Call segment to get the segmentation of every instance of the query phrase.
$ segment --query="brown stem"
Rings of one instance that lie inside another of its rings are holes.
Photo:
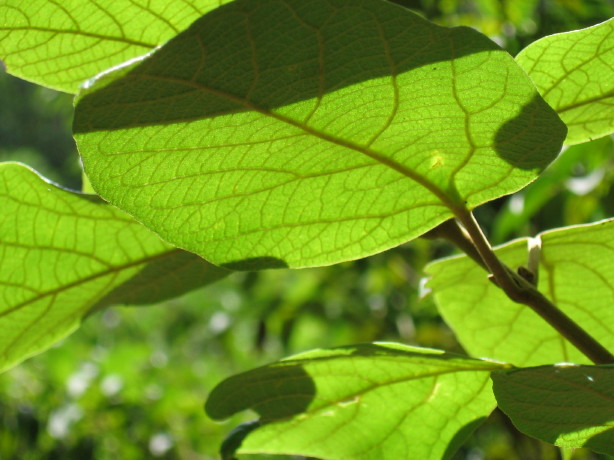
[[[449,219],[421,236],[427,239],[434,239],[439,238],[447,240],[467,255],[486,270],[488,269],[470,237],[463,227],[458,224],[455,219]]]
[[[614,355],[598,342],[589,334],[551,302],[529,282],[511,270],[498,259],[471,212],[461,207],[455,213],[458,219],[465,228],[482,261],[481,266],[485,265],[492,274],[495,282],[506,294],[512,301],[527,305],[584,354],[596,364],[614,364]]]

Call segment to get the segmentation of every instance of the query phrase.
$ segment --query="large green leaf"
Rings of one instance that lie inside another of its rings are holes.
[[[0,57],[6,64],[8,73],[59,90],[75,93],[82,82],[111,67],[146,53],[174,36],[203,14],[230,0],[101,0],[3,0],[0,4]]]
[[[0,274],[0,372],[33,355],[44,350],[77,328],[82,318],[94,308],[115,304],[154,302],[186,291],[218,279],[227,272],[165,244],[154,234],[122,212],[94,197],[67,191],[47,182],[30,169],[15,163],[2,163],[0,167],[0,259],[2,263]],[[159,269],[164,263],[165,271]]]
[[[473,29],[439,27],[402,8],[379,0],[260,0],[238,0],[212,11],[137,66],[104,77],[78,100],[74,129],[87,174],[97,192],[175,244],[217,263],[236,267],[315,266],[366,256],[410,240],[449,218],[455,210],[476,205],[519,189],[532,180],[558,153],[566,127],[538,95],[528,77],[508,54]]]
[[[481,423],[495,407],[489,376],[491,371],[506,368],[503,364],[467,358],[437,351],[394,344],[379,343],[351,346],[327,350],[315,350],[229,378],[214,389],[206,404],[207,413],[214,419],[224,419],[239,411],[251,408],[259,414],[261,426],[247,435],[239,451],[243,453],[281,453],[307,455],[329,460],[434,459],[449,458],[475,427]]]
[[[455,332],[465,349],[473,356],[486,356],[523,366],[565,362],[587,363],[591,362],[527,306],[510,301],[503,292],[487,279],[486,272],[465,256],[436,261],[425,269],[431,277],[427,285],[432,289],[440,312]],[[542,233],[537,237],[541,244],[538,288],[556,305],[608,349],[614,351],[614,254],[614,219],[593,224],[564,228]],[[527,238],[496,248],[496,254],[512,268],[527,264]]]
[[[614,132],[614,18],[595,26],[576,31],[548,36],[531,44],[515,57],[517,62],[523,67],[535,83],[542,96],[559,114],[569,128],[566,144],[575,144],[594,139]]]
[[[508,415],[519,430],[532,436],[562,447],[587,447],[605,454],[614,455],[614,366],[581,366],[559,365],[497,372],[492,373],[495,395],[500,408]]]

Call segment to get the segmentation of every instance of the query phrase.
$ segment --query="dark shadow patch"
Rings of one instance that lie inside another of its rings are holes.
[[[392,343],[388,346],[372,343],[365,343],[331,348],[334,350],[340,350],[345,349],[352,350],[350,355],[357,356],[371,357],[384,356],[404,356],[414,358],[445,360],[462,358],[466,358],[466,356],[458,354],[444,352],[442,353],[433,353],[431,354],[423,352],[415,352],[401,348],[396,348]],[[340,356],[342,359],[344,356]]]
[[[258,257],[235,261],[222,264],[221,267],[229,270],[240,271],[253,271],[267,269],[272,269],[289,268],[288,264],[283,260],[278,258],[264,256],[266,257]]]
[[[133,277],[108,293],[93,306],[88,314],[94,313],[105,307],[116,305],[128,305],[133,306],[148,305],[177,297],[190,291],[217,281],[230,274],[229,270],[213,265],[196,255],[179,249],[168,252],[161,257],[149,263]]]
[[[583,447],[591,449],[597,452],[602,453],[608,455],[614,455],[614,428],[610,428],[590,438],[583,446]],[[605,421],[606,423],[612,421],[612,419]]]
[[[259,415],[262,423],[266,423],[292,417],[305,412],[313,400],[316,393],[316,387],[312,377],[302,368],[302,363],[284,361],[275,364],[259,368],[228,378],[214,388],[207,401],[205,407],[206,413],[213,419],[219,420],[227,418],[243,410],[252,409]]]
[[[495,150],[500,157],[514,167],[525,170],[542,170],[557,157],[561,149],[562,143],[566,136],[567,128],[552,108],[536,93],[532,100],[523,106],[519,114],[506,122],[500,127],[495,136]]]
[[[255,110],[267,111],[324,95],[358,83],[380,77],[402,74],[413,69],[484,51],[501,50],[498,46],[476,31],[466,27],[446,28],[434,24],[394,4],[384,3],[373,9],[361,1],[335,4],[322,3],[316,10],[310,3],[299,0],[270,1],[264,4],[247,0],[236,0],[206,14],[152,55],[133,67],[124,69],[125,76],[104,86],[104,78],[100,83],[100,89],[84,94],[76,106],[74,132],[80,133],[199,120],[223,114]]]

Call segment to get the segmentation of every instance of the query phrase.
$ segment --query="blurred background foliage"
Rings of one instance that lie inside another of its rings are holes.
[[[389,340],[462,352],[454,337],[438,315],[430,297],[421,298],[421,268],[430,260],[453,253],[446,243],[419,239],[396,249],[362,260],[319,269],[238,273],[214,285],[158,305],[136,308],[116,307],[90,316],[79,330],[61,344],[0,376],[0,460],[174,459],[199,460],[216,458],[221,440],[237,424],[250,418],[248,413],[221,425],[208,420],[202,406],[209,391],[226,376],[308,349],[379,340]],[[518,194],[484,205],[475,212],[494,244],[554,227],[594,221],[614,215],[614,140],[609,137],[566,149],[539,179]],[[0,70],[0,161],[16,160],[27,164],[64,187],[81,189],[81,168],[70,132],[73,98],[10,77]],[[395,0],[431,20],[447,26],[468,25],[484,32],[513,55],[540,36],[590,26],[614,16],[614,2],[609,0]],[[456,456],[454,460],[606,459],[584,449],[566,453],[520,434],[497,410]],[[267,456],[249,456],[261,460]]]

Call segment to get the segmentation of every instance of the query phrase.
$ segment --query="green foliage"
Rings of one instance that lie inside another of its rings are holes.
[[[614,173],[614,139],[610,136],[591,142],[575,145],[562,152],[537,180],[513,196],[499,212],[492,226],[491,241],[498,243],[508,240],[511,235],[535,233],[531,227],[548,228],[602,220],[614,214],[614,209],[610,186]]]
[[[561,365],[522,369],[493,373],[494,390],[499,406],[523,432],[563,447],[580,447],[585,446],[605,454],[614,455],[614,422],[611,417],[614,412],[614,366],[582,366],[562,364]]]
[[[124,213],[93,196],[79,194],[58,188],[22,165],[4,162],[0,167],[0,201],[4,214],[0,231],[2,303],[0,310],[0,328],[4,331],[0,339],[0,370],[5,370],[26,358],[47,348],[76,329],[82,318],[94,308],[128,302],[136,304],[162,300],[218,279],[225,274],[224,270],[187,255],[168,245]]]
[[[209,397],[206,409],[211,418],[224,419],[239,411],[251,408],[259,415],[262,425],[242,443],[240,453],[299,453],[320,458],[341,458],[349,460],[377,460],[387,456],[395,458],[449,458],[471,432],[495,407],[489,376],[491,371],[506,367],[499,363],[475,360],[431,350],[387,343],[377,343],[325,350],[316,350],[292,357],[271,365],[234,376],[221,383]],[[370,407],[387,408],[373,411]]]
[[[548,36],[530,45],[519,54],[516,59],[529,75],[546,101],[555,109],[569,129],[566,144],[576,144],[610,134],[614,129],[614,60],[614,18],[599,25],[578,31]]]
[[[78,98],[74,127],[85,170],[95,190],[112,203],[120,206],[168,241],[199,254],[214,263],[238,268],[299,267],[323,265],[366,256],[408,241],[454,215],[459,206],[473,207],[526,185],[555,157],[564,136],[564,126],[536,93],[532,84],[507,53],[473,30],[440,28],[397,6],[376,2],[261,2],[238,0],[205,16],[135,68],[108,75]],[[275,29],[270,27],[270,15],[277,17]]]
[[[508,299],[487,277],[485,271],[466,256],[436,261],[425,269],[431,277],[428,285],[433,291],[439,310],[466,350],[473,356],[486,356],[520,366],[532,366],[555,362],[569,362],[584,363],[591,362],[577,350],[533,311]],[[511,267],[526,266],[528,257],[528,244],[535,245],[538,264],[539,289],[567,314],[608,348],[614,349],[614,310],[610,307],[614,293],[610,280],[614,278],[614,220],[610,219],[599,223],[544,232],[531,239],[520,239],[496,249],[497,256]]]
[[[565,189],[565,204],[552,213],[560,226],[611,216],[607,181],[613,178],[611,137],[569,149],[543,174],[565,143],[577,144],[612,133],[612,20],[582,30],[546,37],[528,46],[516,59],[474,29],[441,27],[403,7],[379,0],[295,0],[56,2],[8,0],[0,4],[0,57],[11,73],[77,95],[73,129],[85,170],[83,190],[101,195],[71,192],[47,181],[22,164],[0,164],[0,252],[1,370],[7,369],[67,336],[86,316],[115,304],[143,305],[170,299],[244,269],[346,265],[296,273],[280,271],[234,275],[243,292],[213,308],[208,328],[193,329],[199,315],[149,322],[192,359],[205,356],[213,379],[300,349],[354,342],[372,343],[314,350],[228,378],[212,391],[205,408],[212,418],[223,419],[250,408],[260,417],[233,430],[221,449],[225,460],[241,453],[308,455],[330,460],[397,458],[451,458],[498,403],[524,433],[557,445],[611,452],[610,366],[520,368],[559,361],[612,363],[613,220],[539,233],[492,250],[472,214],[473,208],[518,191],[492,228],[497,239],[532,230],[548,200]],[[121,396],[134,409],[129,417],[107,416],[89,432],[125,431],[131,417],[143,418],[143,398],[152,382],[139,371],[166,366],[168,346],[155,350],[139,341],[108,361],[98,350],[82,355],[86,386],[104,372],[100,387],[112,406],[121,378],[135,384]],[[492,20],[466,15],[459,2],[399,1],[444,24],[451,20],[481,28],[512,50],[522,47],[532,29],[546,30],[547,17],[531,22],[538,2],[476,2]],[[459,351],[453,338],[429,337],[415,318],[440,321],[429,306],[406,312],[407,299],[415,294],[419,270],[442,245],[417,240],[392,254],[347,264],[424,235],[445,237],[468,255],[432,263],[427,270],[437,307],[468,353],[506,362],[496,362],[378,340],[405,340]],[[63,452],[47,448],[48,456],[117,458],[91,437]],[[75,391],[58,412],[68,424],[81,417]],[[144,431],[133,431],[138,440],[121,458],[138,458],[145,449]],[[166,402],[192,415],[195,393]],[[553,8],[554,24],[570,24],[569,9]],[[190,457],[185,449],[154,449],[149,443],[151,454]],[[175,422],[176,430],[198,430],[195,419]],[[582,20],[610,11],[590,3]],[[498,204],[476,210],[488,221]],[[27,458],[28,451],[16,444],[9,455]],[[229,295],[222,281],[207,292]],[[67,368],[56,363],[53,371],[66,378]],[[388,308],[386,295],[403,299]],[[0,455],[4,454],[7,437],[0,436]],[[25,418],[2,415],[9,424]]]
[[[52,88],[75,94],[83,82],[103,71],[146,53],[168,40],[206,12],[222,4],[225,0],[184,0],[169,2],[162,0],[117,0],[101,3],[78,0],[65,0],[61,2],[41,0],[5,0],[0,7],[0,56],[12,74]]]

